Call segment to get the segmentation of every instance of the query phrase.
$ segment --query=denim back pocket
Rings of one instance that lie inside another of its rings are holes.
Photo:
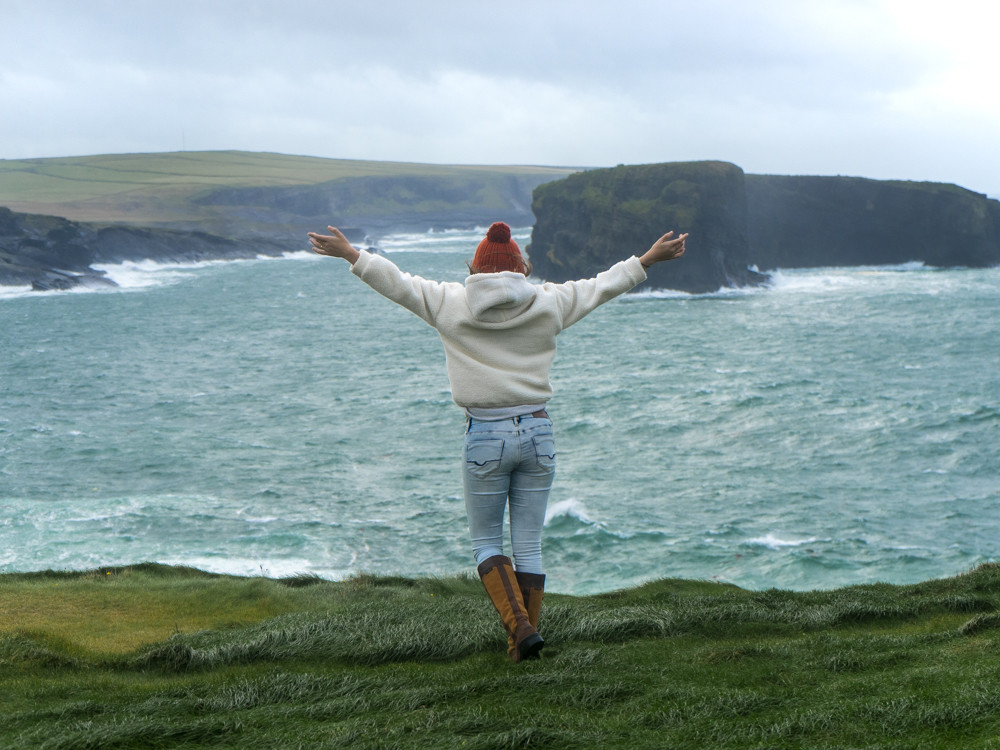
[[[538,465],[544,469],[550,470],[554,470],[556,454],[554,437],[550,434],[535,435],[532,439]]]
[[[496,469],[502,457],[504,441],[500,439],[480,439],[476,440],[467,440],[465,447],[466,470],[475,476],[485,476]]]

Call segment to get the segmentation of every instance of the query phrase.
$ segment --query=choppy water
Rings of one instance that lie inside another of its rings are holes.
[[[1000,270],[937,270],[916,266],[780,271],[771,288],[697,296],[649,291],[612,301],[561,336],[550,409],[556,425],[559,466],[546,526],[544,556],[551,589],[575,593],[609,590],[664,576],[722,580],[753,588],[817,589],[870,581],[903,583],[957,574],[1000,553]],[[341,262],[300,253],[289,258],[180,267],[128,264],[108,269],[123,287],[116,291],[39,294],[0,288],[0,571],[85,568],[150,560],[241,574],[345,576],[357,571],[425,575],[472,571],[458,471],[464,417],[450,399],[440,343],[432,329],[359,283]],[[394,237],[382,247],[405,271],[459,281],[479,232]]]

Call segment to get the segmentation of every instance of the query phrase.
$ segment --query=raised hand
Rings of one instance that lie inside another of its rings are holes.
[[[349,261],[353,265],[361,254],[349,242],[340,230],[332,226],[327,226],[332,235],[323,235],[313,232],[307,233],[314,252],[325,256],[342,258]]]
[[[660,262],[673,260],[682,256],[686,250],[685,242],[689,234],[685,233],[675,238],[673,229],[659,238],[640,259],[643,265],[648,267]]]

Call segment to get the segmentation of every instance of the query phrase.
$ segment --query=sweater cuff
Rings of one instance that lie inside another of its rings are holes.
[[[359,256],[357,260],[351,265],[350,269],[353,274],[359,277],[361,277],[368,265],[370,264],[373,254],[365,250],[358,250]]]
[[[635,284],[640,283],[648,278],[647,270],[642,264],[638,257],[634,255],[624,262],[628,270],[629,276],[633,279]]]

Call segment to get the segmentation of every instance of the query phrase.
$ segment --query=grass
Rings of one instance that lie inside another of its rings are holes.
[[[76,221],[137,223],[204,219],[209,214],[195,201],[199,195],[216,188],[312,185],[344,178],[391,176],[461,176],[476,173],[523,176],[551,175],[553,180],[576,171],[557,167],[442,165],[336,159],[266,153],[229,151],[107,155],[0,161],[0,205],[19,212],[59,215]]]
[[[362,576],[347,580],[239,578],[150,564],[77,573],[8,574],[0,577],[0,746],[14,748],[296,748],[518,748],[522,747],[721,748],[1000,748],[1000,565],[984,565],[962,576],[908,586],[870,585],[823,592],[749,591],[722,584],[668,579],[598,596],[546,595],[541,628],[548,644],[541,660],[513,666],[505,660],[505,637],[477,579],[420,579]]]

